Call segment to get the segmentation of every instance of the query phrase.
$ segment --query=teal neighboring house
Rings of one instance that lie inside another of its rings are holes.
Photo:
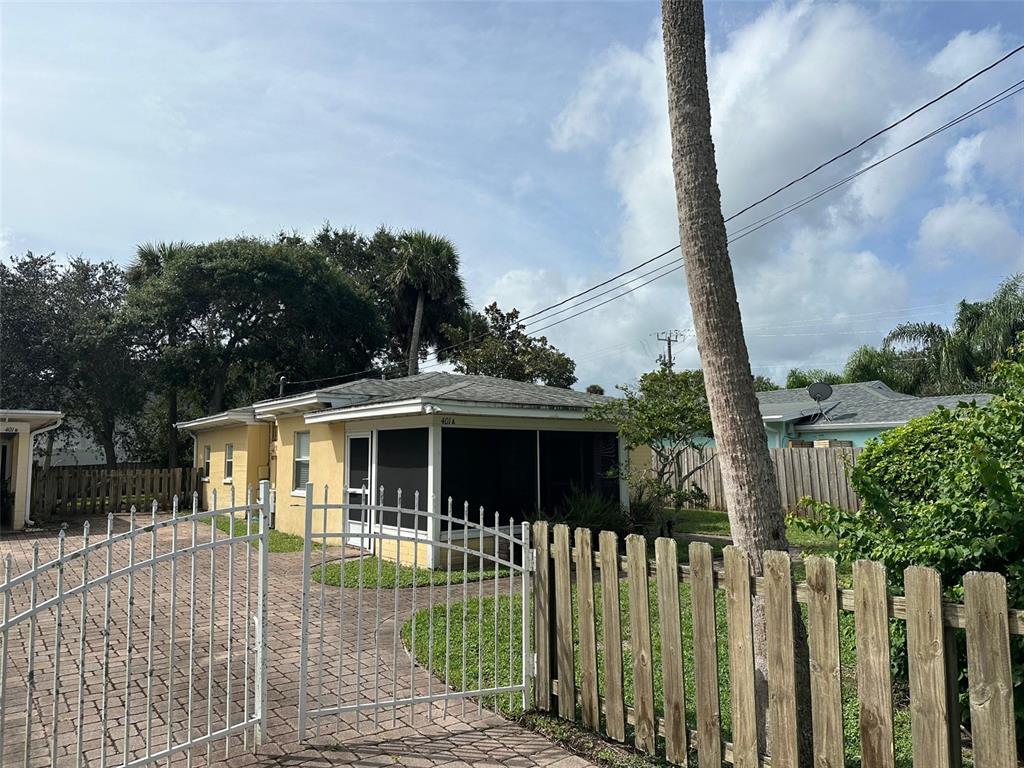
[[[834,441],[829,444],[863,448],[867,440],[876,437],[886,430],[902,425],[911,419],[926,415],[939,406],[954,408],[960,402],[987,403],[993,396],[989,394],[968,394],[952,396],[918,397],[896,392],[880,381],[832,385],[832,395],[819,403],[812,399],[805,388],[787,389],[757,393],[761,413],[766,430],[769,447],[809,446],[818,441]]]

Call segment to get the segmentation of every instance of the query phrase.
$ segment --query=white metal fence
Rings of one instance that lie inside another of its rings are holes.
[[[529,526],[481,509],[471,512],[467,502],[455,515],[449,498],[446,513],[421,509],[418,495],[405,507],[399,490],[397,506],[329,502],[326,487],[320,503],[315,502],[313,484],[307,485],[306,504],[298,733],[303,740],[313,728],[318,736],[333,723],[337,732],[344,718],[356,729],[415,724],[417,713],[427,718],[446,715],[455,704],[465,716],[468,703],[479,711],[486,703],[504,695],[528,700],[533,655],[529,652],[528,609],[533,558]],[[499,658],[499,633],[508,635],[509,658]],[[443,645],[443,664],[435,664],[435,654],[440,657]]]
[[[268,485],[262,482],[258,502],[248,493],[245,503],[212,510],[201,513],[194,494],[190,513],[180,515],[176,497],[171,515],[159,515],[155,502],[146,524],[140,524],[134,507],[128,517],[107,515],[105,536],[97,540],[86,521],[80,534],[20,537],[22,573],[15,573],[13,552],[6,553],[0,592],[0,766],[145,766],[160,762],[192,765],[197,755],[208,763],[240,745],[256,747],[265,732],[267,537],[271,503]],[[234,521],[226,534],[219,531],[215,519],[223,515]]]

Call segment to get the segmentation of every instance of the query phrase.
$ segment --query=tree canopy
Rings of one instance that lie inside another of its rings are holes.
[[[186,373],[206,412],[216,412],[232,404],[268,397],[279,372],[286,372],[292,380],[342,374],[367,369],[384,344],[384,334],[371,297],[365,289],[326,258],[323,252],[304,243],[283,238],[273,241],[241,237],[170,250],[159,269],[153,269],[134,278],[129,306],[138,317],[153,307],[151,330],[166,337],[167,328],[175,331],[176,357],[186,361],[191,369]]]
[[[632,493],[638,503],[668,500],[677,507],[703,493],[686,482],[689,476],[681,478],[674,484],[670,481],[678,457],[686,450],[704,451],[712,436],[712,422],[701,371],[676,371],[664,366],[641,376],[637,386],[619,385],[622,396],[597,405],[590,410],[587,418],[614,423],[628,451],[649,447],[653,455],[649,465],[636,465],[621,469]]]
[[[119,432],[144,405],[149,371],[144,360],[138,358],[134,330],[120,312],[128,288],[123,271],[111,262],[91,262],[75,257],[60,265],[52,255],[40,256],[29,253],[22,257],[14,257],[9,265],[0,263],[0,284],[5,298],[0,303],[0,346],[3,350],[3,379],[0,395],[5,408],[40,408],[61,410],[89,437],[102,447],[108,464],[114,463]]]
[[[976,302],[960,301],[952,325],[947,326],[934,322],[909,322],[898,325],[889,332],[880,347],[862,346],[851,354],[841,373],[819,369],[792,369],[787,377],[787,388],[805,387],[814,381],[824,381],[830,384],[880,380],[896,391],[919,396],[966,394],[998,389],[1002,384],[993,374],[994,365],[1005,358],[1020,333],[1024,331],[1024,274],[1015,274],[1002,281],[990,299]]]
[[[439,359],[452,362],[456,370],[461,373],[492,376],[567,388],[576,382],[575,363],[567,356],[548,343],[546,337],[528,335],[516,309],[503,313],[495,302],[481,312],[466,312],[458,325],[445,324],[443,331],[449,342],[448,346],[439,350]]]
[[[181,460],[175,423],[277,395],[279,378],[285,378],[290,392],[347,377],[371,374],[374,370],[395,374],[433,348],[451,351],[453,339],[472,339],[475,345],[448,355],[458,369],[567,387],[575,382],[573,361],[540,338],[526,336],[515,312],[470,311],[456,247],[445,237],[425,231],[394,232],[382,226],[371,237],[327,224],[310,237],[284,232],[271,239],[241,236],[206,243],[162,242],[140,244],[128,266],[28,253],[0,262],[0,349],[4,350],[0,398],[5,407],[57,408],[106,451],[107,461],[114,461],[116,446],[129,448],[132,459],[176,465]]]
[[[366,289],[375,303],[385,334],[384,362],[394,364],[405,362],[405,372],[409,370],[410,352],[414,352],[413,360],[418,362],[430,347],[442,347],[448,342],[442,330],[446,324],[458,324],[469,308],[457,249],[451,241],[439,235],[421,231],[395,233],[382,226],[369,239],[349,229],[338,230],[327,223],[310,240],[310,244]],[[420,315],[419,329],[416,333],[417,311]]]

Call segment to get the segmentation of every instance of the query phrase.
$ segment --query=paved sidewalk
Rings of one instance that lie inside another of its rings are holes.
[[[149,734],[154,752],[165,745],[169,712],[174,734],[186,729],[190,710],[194,735],[207,733],[207,702],[211,704],[213,732],[222,727],[229,704],[233,723],[242,718],[246,680],[244,658],[246,547],[238,544],[234,557],[234,594],[229,599],[227,551],[219,549],[212,581],[209,551],[198,554],[194,579],[189,557],[179,558],[176,570],[174,676],[170,676],[171,574],[168,562],[157,568],[153,615],[152,685],[148,685],[150,571],[136,573],[131,628],[134,649],[129,687],[124,649],[129,628],[126,578],[114,581],[111,596],[108,684],[103,681],[103,589],[90,589],[86,608],[85,665],[78,668],[81,601],[76,597],[66,602],[62,618],[60,693],[57,698],[57,766],[75,766],[79,758],[73,723],[78,714],[78,675],[84,679],[82,765],[99,767],[104,744],[100,711],[104,687],[108,700],[106,749],[110,766],[121,765],[125,752],[141,758]],[[193,765],[248,766],[495,766],[581,768],[590,764],[535,734],[486,710],[478,716],[476,703],[451,702],[447,717],[438,702],[429,720],[427,704],[397,714],[393,728],[391,711],[380,713],[378,730],[364,714],[359,732],[351,715],[327,721],[321,735],[299,745],[296,732],[301,628],[301,554],[269,554],[268,626],[268,741],[255,756],[243,748],[241,736],[233,737],[227,759],[223,739],[212,746],[209,764],[205,747],[195,749]],[[340,607],[336,589],[328,589],[324,605],[326,625],[339,627],[335,648],[325,645],[322,679],[315,648],[309,683],[321,683],[325,706],[336,701],[340,689],[348,702],[359,688],[364,696],[390,698],[394,689],[409,692],[413,664],[402,646],[393,655],[394,593],[387,590],[381,625],[376,627],[373,599],[362,606],[362,637],[355,637],[359,619],[352,599]],[[28,623],[19,626],[9,634],[6,693],[2,715],[7,726],[3,767],[23,764],[26,714],[30,718],[29,764],[35,766],[51,765],[56,620],[52,610],[40,615],[35,636],[35,690],[26,713]],[[38,542],[43,563],[57,555],[57,531],[12,534],[0,539],[0,555],[13,554],[13,577],[29,568],[34,542]],[[184,682],[189,646],[189,595],[194,582],[196,596],[192,691]],[[64,569],[65,590],[81,583],[80,561]],[[104,572],[104,548],[89,557],[90,579]],[[55,574],[39,580],[39,599],[56,594]],[[66,548],[71,552],[83,544],[80,525],[68,530]],[[399,590],[399,621],[410,615],[410,590]],[[13,595],[12,615],[30,604],[27,587]],[[171,551],[172,533],[160,530],[155,546],[158,553]],[[128,546],[115,546],[114,569],[128,565]],[[91,520],[93,543],[105,537],[106,520]],[[149,534],[136,539],[137,558],[149,557]],[[211,665],[209,624],[211,584],[215,608]],[[382,635],[378,663],[372,664],[374,630]],[[426,671],[416,666],[416,689],[425,693]],[[228,599],[233,621],[230,656],[228,650]],[[127,517],[116,518],[115,533],[128,529]],[[318,619],[319,590],[317,586],[310,604]],[[210,526],[199,525],[199,540],[209,540]],[[186,545],[188,530],[179,530],[178,547]],[[359,661],[361,686],[356,686],[357,650],[361,648]],[[444,688],[437,680],[431,682],[435,694]],[[250,564],[255,591],[255,554]],[[185,764],[184,755],[177,755],[172,764]],[[420,607],[427,590],[419,589]]]

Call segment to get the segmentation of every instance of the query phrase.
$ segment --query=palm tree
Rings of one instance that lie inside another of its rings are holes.
[[[403,233],[387,283],[400,309],[408,309],[409,304],[413,304],[412,318],[407,347],[408,375],[417,374],[420,352],[423,344],[438,343],[441,324],[458,315],[467,308],[465,287],[459,269],[459,254],[454,244],[445,237],[420,230]],[[425,315],[430,316],[425,323]]]
[[[990,300],[977,302],[960,301],[952,326],[948,327],[931,322],[914,322],[897,325],[885,338],[882,348],[915,352],[924,359],[926,378],[923,388],[925,394],[958,394],[976,391],[988,383],[992,363],[1002,359],[1024,330],[1024,274],[1016,274],[1002,282]]]
[[[788,544],[776,480],[759,411],[728,250],[712,137],[707,73],[703,3],[695,0],[662,0],[662,13],[673,165],[682,253],[693,321],[719,457],[733,541],[747,551],[753,576],[763,575],[766,550],[787,550]],[[755,719],[759,743],[763,745],[767,734],[767,640],[763,596],[752,601],[757,710]],[[795,628],[798,669],[806,669],[806,653],[799,659],[803,626],[798,620]],[[801,710],[810,711],[806,698],[801,695]]]

